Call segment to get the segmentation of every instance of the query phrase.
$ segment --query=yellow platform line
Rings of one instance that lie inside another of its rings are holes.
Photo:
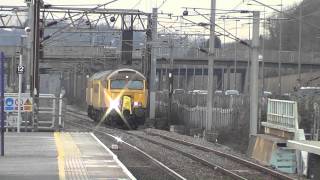
[[[87,177],[88,175],[86,170],[82,163],[80,150],[73,139],[72,135],[69,133],[65,133],[55,132],[54,135],[57,148],[58,155],[57,160],[58,158],[59,179],[61,180],[65,180],[70,178],[74,178],[78,179],[80,178],[84,179],[88,179]]]
[[[67,179],[65,177],[65,154],[62,140],[61,139],[61,133],[57,132],[54,133],[54,135],[57,149],[58,157],[57,155],[58,163],[59,179],[59,180],[63,180]]]

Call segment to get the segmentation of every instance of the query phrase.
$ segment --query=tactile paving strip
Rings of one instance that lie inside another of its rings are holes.
[[[73,180],[87,180],[89,179],[88,175],[87,170],[82,159],[82,155],[79,149],[75,143],[72,137],[69,133],[56,133],[55,135],[57,143],[58,148],[58,152],[59,168],[59,172],[60,180],[62,179]]]

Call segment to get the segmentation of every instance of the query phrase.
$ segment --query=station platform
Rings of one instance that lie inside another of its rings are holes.
[[[5,156],[0,158],[0,180],[66,180],[71,179],[75,180],[104,179],[104,180],[115,179],[136,179],[118,159],[116,155],[109,149],[92,133],[51,133],[53,132],[13,133],[5,133]]]
[[[288,147],[295,149],[297,149],[303,151],[304,151],[315,154],[320,155],[320,141],[313,141],[303,140],[299,141],[289,140],[287,143]]]

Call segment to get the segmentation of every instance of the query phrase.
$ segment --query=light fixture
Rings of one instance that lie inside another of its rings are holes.
[[[183,16],[188,16],[188,13],[187,9],[183,11]]]

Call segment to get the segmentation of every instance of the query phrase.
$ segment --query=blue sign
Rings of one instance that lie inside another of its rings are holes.
[[[5,106],[13,106],[14,104],[14,99],[9,97],[10,98],[6,98],[5,102]]]
[[[9,98],[5,98],[5,105],[4,110],[7,111],[13,111],[15,107],[15,103],[14,105],[15,101],[15,99],[11,97],[7,97]]]

